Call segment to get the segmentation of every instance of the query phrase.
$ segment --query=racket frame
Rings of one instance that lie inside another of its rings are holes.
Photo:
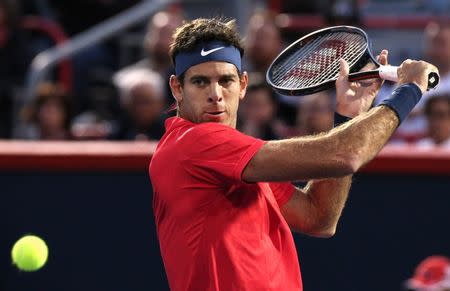
[[[291,51],[297,51],[299,46],[302,47],[310,41],[323,34],[334,32],[344,32],[360,34],[364,39],[366,44],[365,47],[360,54],[356,57],[357,61],[349,68],[351,73],[357,72],[363,68],[370,60],[379,68],[380,64],[373,56],[370,49],[371,47],[371,42],[367,34],[360,28],[352,26],[340,25],[342,26],[336,26],[324,28],[310,33],[298,39],[282,51],[274,60],[269,67],[266,73],[266,80],[271,87],[278,93],[282,95],[295,96],[300,96],[313,94],[320,91],[332,88],[335,86],[336,79],[334,78],[306,87],[298,89],[289,88],[276,85],[271,81],[273,72],[273,67],[276,66],[286,58],[286,54],[291,55]],[[380,73],[376,70],[371,70],[366,73],[366,75],[363,75],[364,79],[371,78],[378,78]]]

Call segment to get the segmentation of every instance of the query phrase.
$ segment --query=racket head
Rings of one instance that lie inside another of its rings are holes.
[[[358,71],[370,61],[374,62],[376,66],[380,65],[372,55],[370,49],[370,42],[368,36],[362,29],[351,26],[334,26],[315,31],[297,40],[281,52],[272,63],[266,73],[266,79],[269,85],[278,93],[283,95],[298,96],[308,95],[331,88],[334,86],[339,73],[339,59],[342,58],[346,60],[349,65],[350,72],[354,72]]]

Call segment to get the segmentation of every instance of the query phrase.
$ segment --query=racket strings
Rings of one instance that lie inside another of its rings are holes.
[[[273,69],[272,79],[274,84],[280,87],[296,89],[303,88],[322,83],[338,76],[339,72],[339,59],[342,58],[346,60],[350,66],[356,62],[362,53],[366,50],[367,45],[364,37],[358,34],[343,32],[333,32],[321,36],[305,44],[293,54],[286,57]]]
[[[322,79],[326,80],[326,76],[330,74],[333,74],[334,72],[330,70],[330,67],[335,69],[334,67],[339,64],[339,60],[343,55],[345,53],[341,52],[339,53],[335,53],[334,57],[329,56],[324,59],[320,58],[312,60],[314,62],[318,62],[320,65],[320,70],[318,74],[315,78],[307,78],[304,86],[308,86],[312,85],[318,81],[316,80],[320,80]],[[344,40],[346,39],[339,39],[338,41],[342,40],[340,50],[344,51],[345,49],[346,42]],[[330,40],[333,41],[337,41],[334,39]]]
[[[313,78],[306,79],[304,85],[306,87],[328,80],[332,78],[336,78],[339,72],[339,59],[344,58],[350,65],[354,63],[355,58],[359,52],[356,48],[356,39],[354,34],[342,33],[341,35],[337,35],[336,39],[339,41],[342,41],[341,53],[336,55],[332,58],[330,63],[330,58],[319,60],[321,63],[321,70],[318,75]]]
[[[294,54],[286,57],[284,61],[280,62],[280,65],[274,68],[274,72],[273,79],[275,83],[280,83],[281,86],[290,87],[291,83],[296,80],[293,78],[286,78],[286,74],[295,70],[299,65],[299,64],[305,56],[310,55],[313,51],[317,50],[318,46],[323,42],[323,39],[327,36],[321,36],[306,44],[301,50],[297,50]]]
[[[351,66],[357,61],[361,51],[360,43],[358,43],[358,39],[359,35],[350,34],[346,33],[343,37],[343,39],[348,46],[345,51],[345,52],[340,58],[336,58],[330,63],[328,68],[322,71],[322,72],[317,78],[319,80],[325,81],[333,78],[337,78],[339,74],[339,70],[340,66],[339,63],[339,59],[342,58],[346,60],[349,64]],[[310,82],[306,82],[305,86],[310,86],[315,84],[316,78],[310,79]]]
[[[307,44],[301,49],[297,50],[293,55],[286,57],[284,61],[280,63],[278,67],[274,69],[274,80],[275,84],[280,83],[280,86],[287,87],[291,87],[294,83],[298,82],[299,79],[286,77],[289,72],[295,72],[296,69],[305,57],[312,54],[312,52],[316,51],[320,45],[324,40],[328,36],[324,35],[313,40]],[[311,69],[311,65],[307,64],[305,69]]]
[[[302,50],[297,50],[297,52],[289,57],[291,65],[287,66],[278,72],[277,77],[284,76],[283,73],[289,72],[287,76],[283,78],[283,86],[289,86],[293,83],[298,83],[301,78],[312,83],[318,78],[311,78],[319,73],[324,71],[323,69],[329,65],[329,61],[332,60],[339,59],[339,56],[333,56],[329,54],[330,50],[336,50],[336,44],[341,45],[341,50],[345,49],[345,43],[340,40],[335,40],[339,37],[330,38],[330,35],[324,35],[305,45]],[[339,54],[342,55],[342,50]],[[326,52],[328,49],[328,55]],[[322,52],[325,51],[325,54]]]

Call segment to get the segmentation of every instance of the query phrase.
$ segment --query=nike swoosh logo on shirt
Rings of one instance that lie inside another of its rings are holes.
[[[202,56],[206,56],[214,52],[224,48],[223,46],[221,47],[220,47],[212,49],[206,51],[205,52],[203,47],[200,53],[201,55]]]

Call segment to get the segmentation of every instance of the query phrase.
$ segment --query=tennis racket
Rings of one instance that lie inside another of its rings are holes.
[[[299,96],[312,94],[316,92],[328,89],[334,86],[339,74],[339,59],[345,59],[349,65],[350,73],[348,78],[350,82],[368,79],[377,78],[398,82],[397,66],[383,66],[372,55],[368,36],[362,29],[350,26],[335,26],[313,32],[297,40],[279,54],[270,66],[266,75],[267,82],[279,93],[285,95]],[[439,82],[439,74],[432,72],[429,76],[428,89],[434,88]],[[376,69],[368,71],[358,72],[369,62],[375,63]]]

